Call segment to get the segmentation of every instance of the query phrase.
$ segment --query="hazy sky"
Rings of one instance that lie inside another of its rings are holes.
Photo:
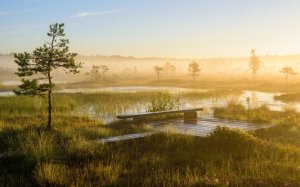
[[[49,24],[56,22],[65,22],[67,36],[70,40],[72,50],[81,54],[90,54],[119,55],[175,57],[202,57],[241,56],[248,55],[251,48],[256,48],[259,54],[300,54],[300,0],[295,0],[0,0],[0,53],[19,52],[24,50],[29,51],[40,45],[47,39],[46,34]]]

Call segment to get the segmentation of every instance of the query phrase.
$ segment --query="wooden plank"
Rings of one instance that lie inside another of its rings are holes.
[[[114,142],[126,140],[136,139],[141,138],[152,135],[153,134],[158,132],[145,132],[147,133],[142,133],[130,134],[119,136],[112,137],[102,138],[98,140],[97,139],[98,143],[105,143]]]
[[[117,118],[120,119],[136,118],[141,117],[151,116],[167,114],[172,114],[181,113],[190,112],[203,111],[203,108],[196,108],[192,109],[188,109],[178,110],[166,111],[154,112],[150,112],[135,114],[130,114],[118,115]]]

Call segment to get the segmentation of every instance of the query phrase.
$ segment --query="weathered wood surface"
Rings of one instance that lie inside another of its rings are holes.
[[[118,136],[110,137],[106,138],[102,138],[98,140],[98,143],[106,143],[120,141],[129,140],[134,139],[141,138],[152,135],[153,134],[155,133],[153,132],[148,132],[144,133],[140,133],[130,134]]]
[[[142,138],[158,133],[162,132],[166,132],[171,129],[173,133],[184,134],[194,136],[204,137],[209,136],[212,131],[218,126],[226,126],[230,128],[243,130],[247,131],[248,130],[254,130],[263,128],[267,128],[271,126],[270,124],[255,124],[242,121],[235,121],[213,118],[199,118],[197,124],[191,123],[186,123],[181,120],[167,120],[167,127],[162,125],[166,122],[153,122],[149,124],[153,127],[153,131],[149,132],[141,133],[130,134],[112,137],[102,138],[97,140],[98,143],[106,143],[122,141],[134,139]]]
[[[153,112],[149,112],[134,114],[128,114],[118,115],[117,118],[120,119],[125,119],[136,118],[140,118],[150,116],[162,115],[167,114],[174,114],[181,113],[188,114],[193,113],[193,114],[198,111],[203,111],[203,108],[193,108],[195,109],[191,109],[175,110],[167,111]],[[194,115],[193,116],[194,118]]]

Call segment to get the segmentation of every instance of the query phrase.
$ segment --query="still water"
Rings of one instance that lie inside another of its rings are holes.
[[[298,111],[300,111],[300,103],[287,104],[279,101],[274,101],[274,96],[281,94],[279,93],[271,93],[255,91],[244,91],[240,96],[233,95],[229,95],[222,97],[200,98],[195,99],[181,98],[181,109],[200,107],[204,107],[206,112],[201,115],[208,117],[212,117],[212,108],[218,106],[226,106],[229,102],[234,101],[242,104],[248,108],[253,108],[258,107],[262,105],[266,105],[272,110],[278,111],[282,110],[286,107],[292,107]],[[144,86],[123,86],[119,87],[109,87],[80,89],[64,89],[55,92],[64,93],[93,93],[114,92],[125,93],[146,92],[157,91],[168,92],[174,94],[178,94],[188,92],[203,92],[208,90],[193,89],[173,87],[166,87]],[[132,106],[123,108],[120,110],[116,110],[116,113],[112,114],[103,113],[95,108],[97,107],[93,105],[84,106],[80,106],[75,109],[72,114],[88,116],[95,119],[103,119],[105,123],[116,119],[115,118],[116,114],[121,113],[130,113],[145,112],[147,107],[149,103],[138,103]],[[0,96],[14,96],[13,92],[9,91],[0,92]]]
[[[240,95],[229,95],[222,97],[200,98],[181,98],[181,109],[190,108],[203,107],[205,110],[199,113],[197,122],[193,123],[187,123],[182,119],[167,120],[151,122],[148,124],[152,127],[153,131],[149,133],[144,133],[132,134],[116,137],[112,137],[101,139],[98,142],[109,142],[140,138],[159,132],[171,130],[181,134],[189,134],[193,136],[207,136],[218,126],[222,125],[243,130],[253,130],[268,127],[268,124],[253,124],[246,122],[231,121],[213,118],[213,112],[212,108],[218,106],[225,106],[230,102],[234,101],[242,104],[246,107],[253,108],[258,107],[264,104],[273,110],[282,110],[286,105],[285,103],[274,100],[274,96],[281,93],[270,93],[254,91],[245,91]],[[102,119],[106,124],[112,121],[116,120],[116,115],[120,113],[132,113],[145,112],[149,103],[144,102],[142,103],[137,103],[132,106],[119,109],[115,109],[113,113],[104,112],[105,110],[97,109],[97,105],[89,104],[90,105],[77,106],[70,114],[77,115],[87,116],[93,119]],[[178,94],[188,92],[203,92],[208,90],[190,89],[171,87],[138,86],[139,87],[109,87],[93,89],[65,89],[56,92],[65,93],[83,93],[122,92],[127,93],[158,91],[167,92],[174,94]],[[0,96],[14,96],[13,92],[7,92],[0,92]],[[300,103],[295,103],[293,107],[299,111],[300,107]]]

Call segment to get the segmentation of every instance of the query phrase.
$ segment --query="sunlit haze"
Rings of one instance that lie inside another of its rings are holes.
[[[0,186],[120,186],[145,187],[162,186],[166,187],[183,186],[224,186],[237,187],[242,186],[293,187],[300,186],[300,0],[0,0]]]

